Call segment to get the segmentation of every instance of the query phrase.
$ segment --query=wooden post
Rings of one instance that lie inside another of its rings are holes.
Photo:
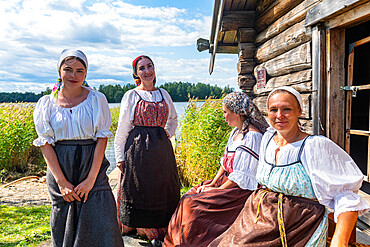
[[[325,92],[326,84],[325,75],[325,51],[325,37],[326,39],[325,30],[320,26],[315,26],[312,31],[312,114],[313,134],[318,135],[325,135],[325,129],[324,129],[326,121],[325,119],[326,115]]]
[[[327,42],[326,46],[327,50],[326,69],[327,86],[326,91],[327,106],[326,117],[326,136],[332,140],[337,144],[344,149],[345,147],[345,137],[344,133],[345,121],[345,92],[339,88],[341,86],[345,86],[345,69],[344,65],[345,59],[345,29],[331,29],[327,31]]]

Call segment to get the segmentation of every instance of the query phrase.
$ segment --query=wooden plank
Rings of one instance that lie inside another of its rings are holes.
[[[319,25],[314,27],[312,31],[312,122],[313,134],[318,135],[325,135],[326,111],[326,72],[325,68],[326,60],[326,34],[323,26]]]
[[[350,26],[355,24],[359,24],[370,19],[370,2],[367,2],[352,9],[340,15],[333,18],[331,18],[325,22],[325,26],[329,29],[342,27],[345,26]]]
[[[255,15],[255,11],[232,11],[228,12],[225,12],[222,19],[221,27],[220,31],[224,31],[237,30],[240,28],[250,28],[254,26]]]
[[[254,29],[252,28],[241,28],[238,30],[237,37],[237,42],[240,43],[254,43],[255,41],[256,33]]]
[[[233,44],[229,45],[218,45],[217,48],[216,53],[233,54],[238,54],[238,48],[236,44]]]
[[[244,10],[246,0],[233,0],[231,8],[232,11],[235,11]]]
[[[346,95],[346,125],[345,129],[348,130],[351,128],[351,119],[352,113],[351,115],[352,105],[352,92],[347,90]],[[347,86],[352,86],[353,84],[353,75],[354,55],[354,49],[353,49],[348,57],[347,76]],[[349,154],[350,154],[350,134],[352,134],[348,131],[346,131],[345,147],[345,151]]]
[[[256,23],[255,27],[257,32],[260,32],[284,15],[294,8],[304,0],[276,0],[276,5],[272,5],[266,12],[256,17]]]
[[[367,37],[355,42],[355,46],[353,47],[357,47],[370,42],[370,36]]]
[[[282,32],[291,26],[301,21],[305,18],[307,11],[315,6],[321,2],[323,0],[305,0],[296,7],[290,11],[285,15],[276,21],[271,25],[261,32],[256,38],[256,44],[259,44]]]
[[[223,40],[226,32],[219,32],[218,41],[218,43],[223,43]]]
[[[254,72],[254,76],[257,77],[257,73],[256,71],[260,69],[265,68],[268,75],[272,77],[278,76],[302,70],[311,68],[311,42],[307,42],[277,57],[260,64],[255,68]]]
[[[256,7],[256,12],[259,16],[260,15],[264,12],[267,11],[268,8],[277,4],[277,1],[275,0],[261,0],[259,1],[258,2],[258,3]]]
[[[349,129],[347,131],[348,134],[357,135],[365,136],[370,137],[370,131],[361,130]]]
[[[326,0],[321,3],[315,7],[308,11],[306,18],[306,24],[307,26],[316,24],[317,23],[326,19],[333,16],[338,15],[358,5],[367,1],[369,0]]]
[[[302,98],[303,106],[301,119],[309,119],[310,117],[310,94],[301,94]],[[257,106],[264,115],[267,115],[267,96],[259,96],[261,97],[257,97],[253,100]]]
[[[239,59],[253,59],[254,57],[255,52],[256,48],[254,44],[252,43],[239,43],[238,46],[238,53]]]
[[[290,86],[294,87],[297,91],[302,92],[311,92],[312,90],[312,69],[309,69],[305,70],[286,75],[277,77],[274,77],[268,80],[265,87],[261,88],[257,88],[257,85],[254,86],[253,91],[255,95],[259,96],[263,95],[267,95],[269,93],[275,88],[282,86]]]
[[[258,63],[264,62],[277,56],[283,54],[283,53],[292,49],[310,40],[311,40],[311,28],[306,28],[304,25],[304,21],[301,21],[286,30],[263,44],[257,49],[255,58]]]
[[[345,92],[339,88],[345,85],[345,71],[344,67],[345,57],[345,29],[332,29],[327,31],[327,54],[326,65],[327,71],[326,75],[327,87],[326,91],[327,93],[326,99],[327,97],[326,132],[326,136],[332,140],[345,150],[345,138],[344,134],[345,122]]]
[[[256,64],[254,60],[252,59],[239,59],[238,63],[237,64],[237,68],[238,74],[249,74],[253,73],[254,68]]]
[[[224,11],[230,11],[231,9],[232,4],[233,0],[226,0],[224,8]]]
[[[225,35],[223,39],[223,44],[234,44],[235,42],[236,37],[237,33],[237,30],[231,30],[233,31],[229,31],[225,32]]]
[[[257,5],[257,0],[246,0],[245,10],[255,10]]]

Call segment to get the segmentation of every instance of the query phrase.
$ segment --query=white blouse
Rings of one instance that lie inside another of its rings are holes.
[[[56,104],[57,99],[51,95],[46,95],[39,99],[34,110],[34,121],[38,137],[33,143],[36,146],[44,146],[46,143],[53,144],[58,141],[65,140],[75,140],[90,139],[97,140],[97,138],[108,138],[114,135],[109,130],[111,123],[111,119],[110,110],[106,98],[102,93],[92,90],[91,90],[85,100],[76,106],[71,108],[64,108]]]
[[[342,149],[336,144],[328,138],[323,136],[310,136],[306,141],[301,156],[301,161],[311,180],[314,191],[319,203],[329,208],[334,209],[334,218],[336,222],[339,214],[349,211],[358,211],[360,215],[366,213],[370,208],[366,201],[359,195],[357,194],[361,186],[364,177],[361,171],[351,157]],[[289,164],[298,160],[298,154],[303,140],[280,147],[276,166]],[[266,160],[271,161],[275,160],[275,153],[278,146],[272,139],[265,152]],[[266,147],[268,141],[275,131],[271,126],[266,133],[262,141],[262,147]]]
[[[258,161],[256,158],[246,151],[240,148],[236,149],[237,146],[243,145],[251,149],[258,154],[263,134],[255,131],[250,131],[246,133],[243,139],[234,141],[232,140],[237,132],[237,127],[231,133],[227,144],[226,149],[230,151],[235,151],[235,154],[233,164],[233,172],[229,174],[228,179],[236,183],[240,188],[244,189],[253,190],[257,189],[257,183],[256,176]],[[221,165],[223,165],[223,156],[220,161]]]
[[[134,127],[133,122],[134,120],[135,108],[141,97],[144,101],[153,102],[158,102],[162,101],[162,95],[169,108],[169,113],[166,125],[165,124],[165,129],[169,134],[171,138],[174,135],[178,124],[177,115],[173,102],[170,96],[167,91],[163,89],[159,89],[155,91],[149,91],[133,89],[126,92],[123,97],[121,103],[120,112],[117,129],[114,142],[115,148],[115,152],[116,162],[124,161],[124,152],[125,146],[129,133]],[[136,94],[138,93],[140,97]]]

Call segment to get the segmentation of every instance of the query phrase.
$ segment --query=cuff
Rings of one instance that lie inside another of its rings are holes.
[[[366,201],[360,195],[356,194],[351,191],[345,191],[340,193],[334,197],[334,221],[337,222],[338,216],[342,213],[350,211],[358,211],[359,215],[360,215],[364,214],[370,210],[370,208]]]
[[[229,180],[235,183],[237,183],[240,188],[244,189],[253,190],[257,189],[257,182],[256,177],[242,172],[237,171],[233,171],[228,177]]]
[[[52,144],[50,145],[54,145],[55,142],[53,138],[48,136],[44,137],[46,136],[39,136],[38,138],[33,141],[33,145],[39,147],[43,146],[47,143]]]
[[[94,139],[96,142],[97,138],[108,138],[113,137],[113,134],[108,130],[101,130],[97,132]]]

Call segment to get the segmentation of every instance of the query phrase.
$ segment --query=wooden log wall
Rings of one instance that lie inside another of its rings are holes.
[[[312,32],[310,27],[305,27],[305,17],[307,12],[323,0],[260,0],[257,4],[256,10],[255,31],[257,32],[254,44],[240,44],[238,49],[239,55],[238,72],[247,72],[246,60],[252,58],[245,58],[244,55],[254,51],[254,61],[256,64],[254,68],[254,78],[257,78],[257,71],[263,68],[266,70],[266,86],[258,88],[256,83],[253,88],[253,93],[254,101],[263,114],[267,115],[267,95],[275,88],[281,86],[291,86],[300,92],[302,96],[304,108],[300,121],[303,129],[312,134],[312,115],[311,110],[312,106],[311,102],[312,94],[312,47],[311,49]]]

